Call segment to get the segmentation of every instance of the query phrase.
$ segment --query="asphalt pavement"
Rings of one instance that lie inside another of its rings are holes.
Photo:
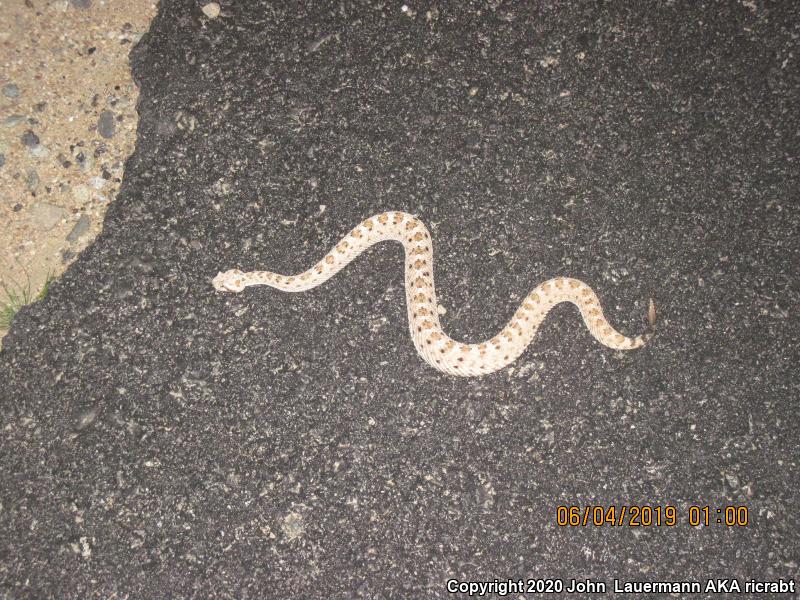
[[[798,306],[800,11],[796,3],[460,2],[222,2],[219,17],[208,18],[194,1],[163,1],[150,31],[131,53],[132,70],[141,89],[138,142],[101,235],[40,301],[20,311],[0,354],[0,589],[6,598],[450,598],[484,581],[484,597],[501,597],[510,579],[541,594],[512,590],[508,597],[643,597],[614,586],[684,582],[704,587],[684,597],[744,597],[747,581],[795,583],[800,577]],[[260,287],[235,295],[217,293],[209,282],[218,271],[235,267],[293,273],[309,267],[362,218],[387,210],[414,212],[431,228],[446,333],[471,343],[493,336],[537,283],[558,275],[582,278],[596,290],[612,323],[629,335],[646,331],[649,299],[658,307],[656,336],[643,350],[617,353],[592,339],[572,306],[557,307],[525,354],[510,367],[483,378],[452,378],[434,370],[416,355],[406,324],[401,247],[390,243],[374,247],[325,286],[297,295]],[[705,586],[718,577],[741,586],[716,595]],[[568,594],[573,579],[595,585],[592,594]]]

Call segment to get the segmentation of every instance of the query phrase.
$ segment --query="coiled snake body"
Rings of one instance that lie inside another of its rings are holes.
[[[482,343],[464,344],[451,339],[441,328],[433,276],[433,257],[431,237],[427,227],[413,215],[402,212],[386,212],[367,219],[354,228],[316,265],[298,275],[283,275],[266,271],[243,272],[237,269],[219,273],[213,280],[214,287],[219,291],[240,292],[248,286],[265,285],[287,292],[300,292],[319,286],[336,274],[370,246],[385,240],[399,241],[405,249],[405,285],[409,326],[414,345],[422,358],[435,368],[450,375],[463,376],[480,376],[499,370],[517,359],[532,341],[540,325],[551,308],[562,302],[571,302],[577,306],[589,331],[599,342],[613,349],[635,349],[644,345],[650,334],[629,338],[615,330],[604,317],[598,297],[588,285],[577,279],[560,277],[543,282],[530,292],[505,327],[494,337]]]

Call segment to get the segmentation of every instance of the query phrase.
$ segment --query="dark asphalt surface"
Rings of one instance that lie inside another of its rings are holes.
[[[6,598],[447,598],[446,580],[589,578],[613,585],[613,581],[799,580],[800,494],[798,341],[800,12],[793,2],[660,3],[485,3],[356,4],[225,2],[219,19],[207,20],[193,1],[164,2],[150,32],[131,53],[141,91],[139,141],[102,234],[41,301],[21,311],[0,353],[0,589]],[[295,296],[264,288],[223,296],[209,285],[216,272],[236,266],[290,272],[306,268],[363,217],[391,208],[416,213],[432,228],[444,327],[453,337],[473,341],[492,336],[536,283],[555,275],[577,276],[595,287],[613,324],[631,335],[643,331],[649,297],[659,306],[658,336],[642,351],[618,354],[595,343],[571,306],[554,310],[535,343],[514,366],[482,379],[453,379],[420,361],[406,329],[400,247],[387,244],[374,248],[327,285]],[[558,527],[557,506],[676,506],[676,526]],[[718,525],[715,508],[747,507],[748,527]],[[691,506],[710,506],[710,526],[690,526]]]

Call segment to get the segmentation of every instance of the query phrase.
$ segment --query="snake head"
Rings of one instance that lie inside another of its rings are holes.
[[[240,292],[246,287],[244,279],[244,274],[238,268],[224,272],[219,272],[215,278],[212,281],[213,286],[219,291]]]

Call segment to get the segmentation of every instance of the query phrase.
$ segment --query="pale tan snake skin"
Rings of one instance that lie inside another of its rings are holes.
[[[615,330],[604,317],[598,297],[588,285],[577,279],[562,277],[551,279],[540,284],[527,296],[505,327],[493,339],[477,344],[465,344],[452,340],[441,329],[433,276],[433,253],[430,233],[424,224],[412,214],[393,211],[374,216],[363,221],[341,240],[326,256],[310,269],[299,274],[288,276],[265,271],[243,272],[237,269],[219,273],[213,280],[214,287],[219,291],[240,292],[248,286],[265,285],[287,292],[300,292],[317,287],[332,277],[370,246],[385,240],[399,241],[405,249],[405,285],[409,326],[414,345],[422,358],[435,368],[450,375],[463,376],[480,376],[502,369],[517,359],[532,341],[540,325],[551,308],[562,302],[571,302],[577,306],[589,331],[599,342],[613,349],[635,349],[644,345],[651,334],[644,334],[633,338],[627,337]]]

